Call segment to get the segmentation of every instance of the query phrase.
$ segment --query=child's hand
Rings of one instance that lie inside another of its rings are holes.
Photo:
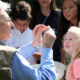
[[[46,29],[45,25],[38,24],[40,25],[35,25],[37,26],[33,29],[32,33],[33,35],[33,39],[32,46],[35,47],[39,46],[39,45],[42,41],[42,32],[46,30]]]

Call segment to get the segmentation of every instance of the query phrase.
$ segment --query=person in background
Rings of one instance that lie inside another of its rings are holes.
[[[30,6],[27,2],[23,1],[19,1],[21,2],[17,2],[12,8],[12,10],[10,14],[11,19],[15,26],[14,25],[14,29],[11,30],[11,38],[7,40],[7,44],[12,47],[17,48],[21,47],[22,45],[26,44],[31,41],[33,40],[32,32],[33,31],[29,29],[29,24],[31,20],[32,16],[31,15],[31,7]],[[40,56],[39,58],[40,53],[35,53],[35,54],[27,59],[27,62],[28,60],[31,65],[32,65],[37,63],[37,59],[40,60]],[[26,58],[25,54],[22,54],[22,56]]]
[[[64,50],[70,55],[71,59],[70,65],[69,63],[67,70],[66,79],[67,80],[80,80],[80,63],[79,65],[80,61],[80,28],[79,28],[75,26],[71,26],[71,27],[66,34],[64,38],[63,44],[64,46]]]
[[[60,21],[59,32],[58,30],[59,34],[59,45],[61,49],[61,56],[62,58],[61,59],[62,63],[66,64],[65,63],[65,58],[66,54],[64,50],[63,49],[62,41],[63,37],[67,31],[72,25],[77,27],[79,23],[80,17],[79,13],[80,15],[80,0],[62,0],[61,12]]]
[[[33,0],[32,5],[32,13],[31,11],[32,18],[30,23],[30,27],[29,25],[30,29],[32,29],[33,30],[35,25],[40,24],[45,24],[47,27],[49,25],[55,32],[55,33],[57,37],[57,38],[53,46],[53,50],[54,54],[53,56],[55,61],[59,61],[60,63],[61,59],[60,52],[60,48],[58,46],[58,34],[57,36],[58,32],[59,21],[60,11],[60,10],[56,8],[55,0],[44,0],[46,1],[42,0]]]
[[[0,14],[0,68],[5,67],[9,67],[11,69],[12,75],[12,79],[17,80],[56,80],[55,71],[54,63],[53,60],[53,56],[52,56],[53,54],[52,49],[51,49],[54,42],[56,38],[56,37],[53,30],[50,28],[49,27],[47,28],[43,25],[39,25],[35,26],[34,30],[32,31],[33,35],[33,41],[29,43],[28,44],[23,46],[18,50],[12,47],[7,46],[6,43],[7,39],[11,37],[10,31],[11,33],[11,27],[12,25],[8,15],[3,9]],[[33,54],[34,54],[34,53],[37,49],[37,48],[42,41],[42,49],[43,47],[42,52],[41,59],[40,68],[36,68],[32,67],[24,57],[22,57],[21,53],[28,53],[27,56],[28,57]],[[43,39],[42,38],[42,32],[45,31]]]

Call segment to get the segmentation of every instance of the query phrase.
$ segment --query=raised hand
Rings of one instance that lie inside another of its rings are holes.
[[[42,46],[43,48],[47,47],[48,48],[52,48],[53,45],[55,41],[56,37],[54,31],[49,27],[48,26],[44,34],[42,42]]]
[[[45,25],[44,25],[38,24],[40,25],[36,25],[32,32],[33,36],[32,46],[35,47],[39,46],[39,45],[42,41],[42,32],[46,30],[46,29]]]

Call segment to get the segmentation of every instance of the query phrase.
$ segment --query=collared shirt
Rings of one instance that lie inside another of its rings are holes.
[[[16,48],[18,48],[28,43],[33,40],[32,32],[33,31],[29,29],[29,26],[22,34],[15,26],[14,29],[11,30],[11,38],[7,40],[8,41],[6,43],[10,46]],[[37,63],[37,60],[32,56],[28,58],[27,57],[27,61],[32,65]],[[21,53],[22,56],[26,58],[26,56],[23,56],[25,55]],[[29,49],[29,48],[28,47],[28,49]],[[26,54],[27,54],[27,53],[26,52]]]
[[[7,42],[5,42],[1,40],[0,40],[4,45],[9,46],[5,43]]]
[[[54,63],[53,62],[53,53],[52,49],[48,48],[43,48],[42,51],[41,60],[40,67],[38,68],[32,67],[25,58],[18,54],[18,52],[16,51],[12,58],[10,66],[12,72],[12,76],[14,80],[56,80]],[[37,49],[32,47],[32,46],[29,42],[29,44],[24,46],[18,49],[20,50],[17,50],[21,53],[26,53],[26,52],[30,54],[26,55],[27,58],[31,56]]]

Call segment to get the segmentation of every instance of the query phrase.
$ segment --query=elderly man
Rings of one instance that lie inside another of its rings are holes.
[[[18,51],[15,49],[11,47],[8,47],[6,43],[7,39],[11,37],[10,31],[12,30],[10,28],[13,24],[10,22],[9,17],[5,11],[3,10],[0,15],[0,68],[5,67],[10,67],[12,74],[12,78],[15,80],[53,80],[57,79],[55,77],[55,69],[52,56],[53,56],[52,53],[53,55],[52,49],[51,49],[56,38],[53,30],[50,28],[49,27],[47,28],[43,25],[39,25],[35,26],[34,30],[32,31],[33,37],[33,41],[29,43],[26,45],[25,45],[18,49]],[[24,57],[22,57],[20,53],[29,53],[29,54],[25,56],[29,57],[34,54],[34,53],[37,49],[39,45],[42,41],[42,50],[41,61],[40,66],[39,68],[35,68],[31,66],[30,65]],[[42,38],[42,32],[45,31],[43,39]]]

